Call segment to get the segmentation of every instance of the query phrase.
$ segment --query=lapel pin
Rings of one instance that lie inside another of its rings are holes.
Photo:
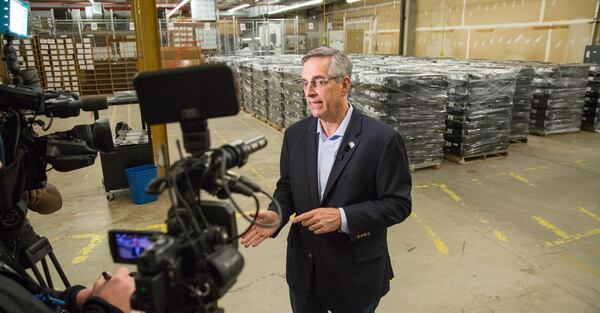
[[[353,149],[355,147],[355,143],[352,141],[351,140],[348,144],[349,149]]]

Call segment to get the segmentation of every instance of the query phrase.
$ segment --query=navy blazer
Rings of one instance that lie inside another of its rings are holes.
[[[315,285],[317,293],[328,309],[335,311],[360,308],[373,303],[389,291],[389,281],[393,275],[387,244],[387,228],[406,219],[411,214],[411,179],[404,142],[400,134],[385,124],[363,115],[355,109],[334,162],[321,202],[319,198],[317,180],[317,118],[309,117],[293,125],[286,130],[282,147],[280,165],[280,176],[274,194],[283,211],[282,224],[273,237],[277,235],[293,214],[299,215],[318,207],[344,207],[350,233],[334,232],[316,235],[300,224],[292,224],[288,236],[286,271],[286,279],[293,292],[301,295]],[[275,204],[271,203],[268,210],[275,210]]]

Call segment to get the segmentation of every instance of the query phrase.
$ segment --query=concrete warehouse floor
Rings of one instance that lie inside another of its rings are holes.
[[[509,156],[462,165],[445,161],[440,169],[425,169],[413,173],[413,215],[404,222],[389,229],[389,247],[396,276],[389,293],[381,302],[378,312],[442,313],[451,312],[486,312],[505,313],[528,312],[560,313],[569,312],[600,312],[600,134],[581,132],[544,137],[529,136],[529,143],[511,145]],[[166,194],[157,202],[144,205],[130,203],[128,191],[118,192],[114,201],[107,201],[101,183],[102,175],[98,158],[95,166],[67,173],[50,172],[48,180],[61,190],[64,201],[63,209],[52,216],[29,215],[39,234],[49,237],[68,276],[73,283],[91,284],[101,271],[114,269],[106,238],[106,231],[113,228],[142,229],[155,228],[164,221],[169,204]],[[266,241],[258,248],[242,249],[246,265],[236,284],[220,302],[228,313],[291,312],[285,280],[285,251],[287,230],[280,237]],[[272,193],[278,175],[279,155],[283,134],[246,114],[209,121],[214,146],[264,134],[269,140],[268,147],[251,156],[249,163],[237,171],[248,176]],[[113,125],[118,121],[126,121],[135,128],[139,128],[139,109],[134,105],[112,107],[101,114],[110,117]],[[75,124],[92,121],[87,113],[77,118],[55,121],[52,131],[65,129]],[[179,125],[169,125],[171,159],[178,160],[174,140],[181,137]],[[249,201],[242,201],[247,212],[254,209]],[[248,224],[239,218],[239,228],[243,229]],[[262,209],[268,202],[263,196]]]

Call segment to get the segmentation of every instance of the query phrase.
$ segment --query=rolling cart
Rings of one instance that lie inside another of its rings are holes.
[[[136,144],[131,145],[115,146],[114,153],[100,153],[100,157],[103,177],[102,181],[106,194],[106,199],[110,201],[115,199],[113,191],[121,189],[125,189],[129,187],[125,173],[125,169],[131,167],[144,164],[153,164],[154,162],[151,138],[150,132],[148,135],[149,140],[148,143]],[[107,97],[108,106],[118,105],[135,104],[138,102],[136,97],[121,98],[113,97]],[[94,111],[94,118],[98,120],[99,116],[97,111]],[[142,128],[147,129],[144,121],[142,118]]]

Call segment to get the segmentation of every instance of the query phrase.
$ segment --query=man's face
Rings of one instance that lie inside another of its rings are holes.
[[[339,116],[339,112],[342,112],[347,104],[346,100],[350,82],[349,77],[341,78],[339,83],[328,74],[332,58],[330,57],[312,57],[304,63],[302,71],[302,79],[309,82],[314,81],[325,80],[325,84],[314,87],[309,83],[304,88],[304,92],[308,106],[313,117],[321,119],[325,121],[330,121]]]

